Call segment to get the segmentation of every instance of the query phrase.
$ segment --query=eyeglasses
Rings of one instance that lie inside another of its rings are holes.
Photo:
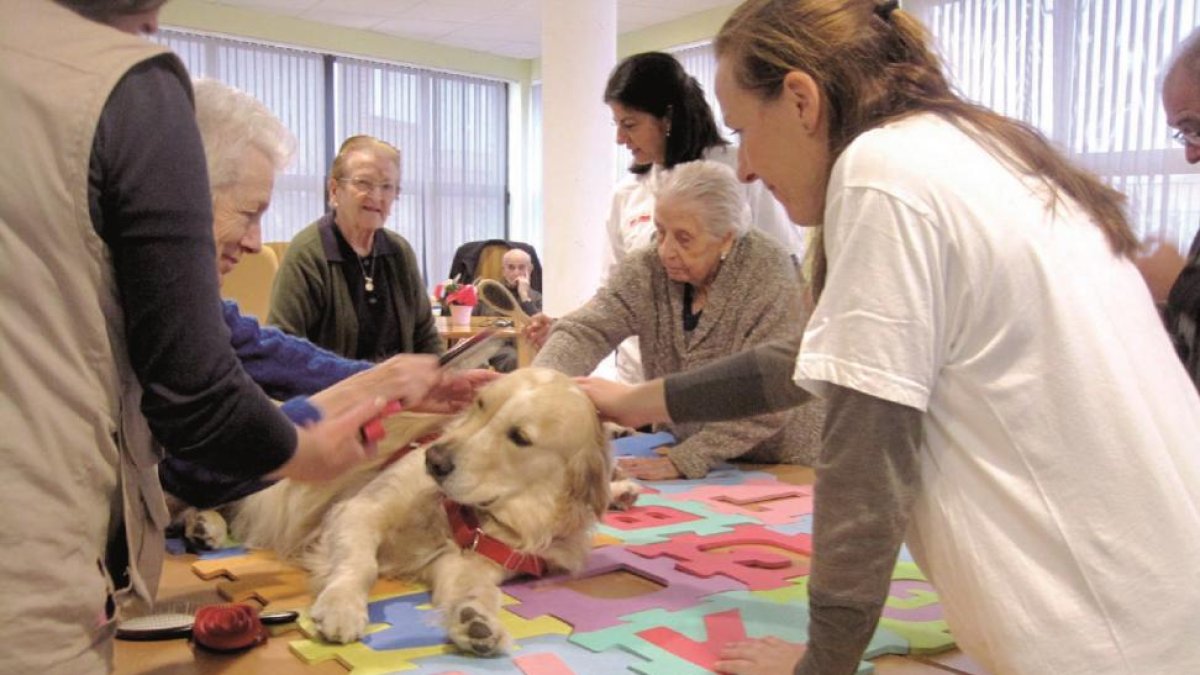
[[[400,187],[392,183],[375,183],[369,180],[360,178],[344,178],[337,181],[344,184],[349,184],[355,191],[363,195],[369,195],[374,193],[379,190],[383,198],[391,200],[397,198],[400,191]]]
[[[1200,130],[1192,129],[1178,129],[1171,135],[1172,139],[1182,145],[1187,146],[1200,147]]]

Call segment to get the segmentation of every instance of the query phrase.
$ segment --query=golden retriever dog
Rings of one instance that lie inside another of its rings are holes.
[[[498,585],[514,575],[579,571],[592,547],[592,529],[609,504],[612,463],[608,443],[591,402],[567,376],[551,370],[526,367],[485,387],[471,406],[449,422],[439,439],[382,468],[377,464],[325,485],[283,481],[238,503],[232,533],[249,546],[269,548],[311,570],[316,598],[310,612],[322,637],[343,644],[363,637],[368,621],[368,593],[379,575],[415,579],[428,584],[451,641],[465,652],[490,656],[507,650],[512,643],[498,617],[501,597]],[[397,438],[390,432],[387,440],[406,443],[438,422],[417,423]]]

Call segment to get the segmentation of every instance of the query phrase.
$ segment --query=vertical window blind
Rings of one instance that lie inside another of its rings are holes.
[[[415,249],[431,284],[445,278],[457,246],[468,241],[506,237],[507,195],[507,87],[505,83],[388,64],[340,58],[334,64],[335,137],[341,139],[364,132],[395,144],[402,152],[401,181],[402,191],[388,225],[403,235]]]
[[[263,236],[265,241],[287,241],[326,211],[326,177],[338,145],[349,136],[368,133],[394,145],[401,150],[401,194],[386,225],[406,238],[415,251],[428,287],[445,278],[456,246],[471,240],[507,237],[507,84],[503,82],[172,30],[161,30],[156,38],[179,54],[194,77],[212,77],[254,95],[276,114],[298,138],[297,155],[286,171],[278,177],[271,208],[264,217]]]
[[[156,39],[177,53],[194,78],[212,78],[251,94],[269,108],[298,139],[292,162],[277,178],[271,206],[263,218],[263,241],[289,241],[295,233],[319,217],[325,209],[324,182],[330,162],[326,156],[325,93],[323,57],[319,54],[291,49],[163,29],[156,34]]]
[[[1148,3],[1125,0],[908,0],[904,5],[929,27],[955,81],[966,97],[1036,126],[1077,163],[1091,170],[1129,197],[1129,215],[1142,240],[1159,240],[1185,251],[1200,224],[1200,174],[1186,164],[1183,149],[1171,139],[1160,99],[1161,72],[1174,48],[1200,22],[1200,7],[1195,0],[1157,0]]]

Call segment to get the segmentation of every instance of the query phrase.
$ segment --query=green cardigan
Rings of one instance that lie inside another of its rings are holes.
[[[358,343],[358,321],[341,266],[344,262],[335,240],[333,214],[329,213],[299,232],[289,244],[274,283],[267,321],[287,333],[306,338],[318,345],[346,357],[353,357]],[[395,254],[380,256],[377,261],[383,266],[377,273],[389,287],[402,338],[393,353],[441,353],[445,345],[437,330],[430,303],[413,250],[406,240],[394,231],[382,230],[387,246]]]

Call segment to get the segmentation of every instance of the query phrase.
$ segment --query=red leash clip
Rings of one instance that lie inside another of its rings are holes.
[[[360,429],[360,441],[365,444],[371,442],[375,442],[383,438],[386,434],[383,424],[383,420],[389,416],[399,412],[403,409],[400,401],[389,401],[378,416],[364,424]]]

